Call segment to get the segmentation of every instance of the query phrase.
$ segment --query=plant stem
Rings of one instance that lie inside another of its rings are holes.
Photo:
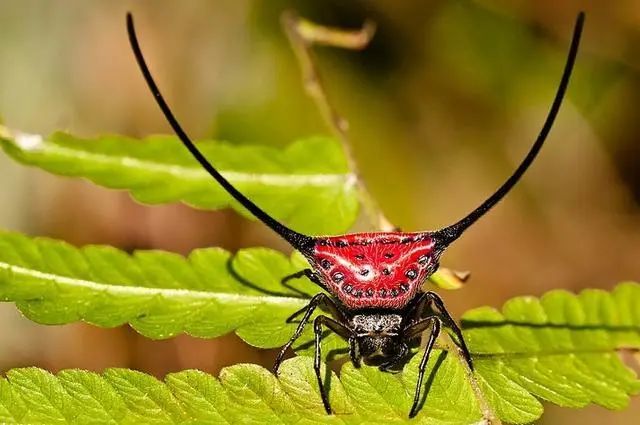
[[[341,144],[347,160],[348,167],[355,177],[355,184],[366,214],[374,227],[383,231],[392,231],[396,228],[386,217],[369,191],[360,175],[353,153],[352,147],[348,134],[349,125],[347,120],[341,116],[333,106],[326,93],[311,49],[313,45],[325,45],[353,50],[362,50],[367,46],[375,31],[375,24],[370,21],[366,21],[360,30],[345,30],[318,25],[302,18],[292,11],[285,11],[282,16],[282,24],[301,68],[304,86],[307,92],[315,102],[325,120]]]

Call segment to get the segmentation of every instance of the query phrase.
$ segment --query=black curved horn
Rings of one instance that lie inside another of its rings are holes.
[[[537,138],[528,153],[515,171],[496,192],[489,197],[478,207],[459,221],[433,233],[440,246],[445,247],[460,237],[463,232],[485,214],[496,204],[513,188],[537,156],[551,129],[560,107],[565,94],[574,65],[582,32],[585,16],[584,12],[579,12],[574,28],[572,40],[563,73],[554,99],[543,126]]]
[[[277,233],[299,251],[306,252],[314,245],[314,238],[297,232],[287,227],[272,217],[246,197],[239,191],[223,176],[208,161],[191,140],[178,122],[162,95],[149,70],[139,45],[136,34],[132,14],[127,13],[127,29],[130,43],[137,62],[144,77],[157,103],[176,134],[192,155],[201,165],[230,195],[257,218]]]

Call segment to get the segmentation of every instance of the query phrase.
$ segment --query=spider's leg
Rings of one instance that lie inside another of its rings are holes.
[[[281,284],[285,287],[295,292],[300,295],[304,296],[308,296],[308,294],[292,285],[289,281],[301,278],[305,276],[308,269],[304,269],[286,276],[281,279]]]
[[[296,279],[306,277],[314,283],[321,287],[322,289],[327,290],[326,286],[312,270],[307,268],[291,274],[281,279],[281,284],[287,288],[297,293],[306,297],[310,295],[292,285],[289,281]]]
[[[320,302],[316,306],[324,307],[328,311],[330,315],[337,318],[341,321],[345,320],[345,315],[341,309],[326,294],[316,294],[311,300],[308,304],[290,315],[286,320],[286,323],[291,323],[301,314],[309,309],[312,305],[313,299],[319,295],[323,295],[328,299]]]
[[[314,362],[314,369],[323,404],[327,414],[332,415],[332,410],[329,401],[328,395],[325,389],[321,373],[321,351],[322,325],[324,325],[342,337],[350,340],[352,336],[352,332],[344,325],[326,316],[320,316],[314,318],[314,345],[315,349]]]
[[[460,328],[447,310],[441,297],[436,293],[431,290],[420,295],[417,300],[409,310],[409,317],[413,316],[412,319],[414,322],[420,320],[425,309],[432,304],[435,304],[440,314],[444,320],[444,325],[451,329],[456,336],[457,341],[454,341],[461,350],[464,358],[472,371],[473,369],[473,365],[470,353],[467,346]]]
[[[282,348],[275,360],[273,368],[273,372],[277,375],[279,367],[283,360],[286,352],[301,335],[305,326],[310,319],[317,306],[328,301],[328,297],[324,294],[318,294],[312,298],[308,305],[299,310],[287,319],[287,322],[304,311],[305,313],[294,333],[286,344]]]
[[[292,323],[296,317],[297,317],[301,314],[309,309],[311,305],[311,302],[300,309],[290,315],[285,321],[287,323]]]
[[[473,371],[474,369],[472,359],[461,330],[446,308],[442,299],[439,295],[434,292],[430,291],[425,293],[425,296],[435,304],[437,308],[444,317],[445,323],[455,334],[458,340],[457,344],[462,351],[463,356],[469,367]]]
[[[426,295],[426,293],[422,293],[412,300],[407,308],[406,312],[406,316],[410,323],[415,323],[421,319],[428,302],[430,303],[430,299]]]
[[[305,276],[306,274],[310,269],[305,269],[298,271],[284,277],[283,277],[281,282],[284,284],[286,282],[293,279],[298,279]]]
[[[349,353],[350,359],[352,363],[355,368],[360,368],[361,364],[361,355],[360,351],[359,346],[354,336],[348,339],[349,347]]]
[[[304,315],[294,333],[287,343],[282,348],[275,360],[273,368],[273,372],[277,375],[278,370],[285,356],[286,352],[301,335],[305,326],[309,321],[313,313],[318,306],[323,306],[333,315],[342,320],[344,317],[341,312],[330,297],[322,293],[314,296],[307,305],[293,314],[287,321],[289,324],[291,319],[305,311]]]
[[[431,325],[432,330],[419,366],[417,383],[416,384],[413,403],[409,415],[410,418],[415,417],[419,410],[420,398],[423,380],[430,354],[433,348],[435,341],[440,333],[442,324],[441,319],[437,316],[430,316],[415,323],[406,329],[406,335],[409,339],[419,335]]]

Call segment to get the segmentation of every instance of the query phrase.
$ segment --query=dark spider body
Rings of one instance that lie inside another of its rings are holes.
[[[409,353],[409,349],[419,344],[419,338],[410,341],[403,337],[404,317],[400,314],[384,312],[364,312],[360,314],[355,314],[349,322],[352,332],[356,335],[353,344],[358,345],[352,348],[365,364],[372,366],[376,366],[385,371],[396,371],[403,364]],[[360,359],[356,356],[355,362],[356,366]]]
[[[379,367],[383,371],[399,371],[410,355],[411,349],[418,346],[424,330],[431,330],[420,362],[413,403],[409,416],[414,417],[419,410],[421,389],[428,359],[441,329],[445,327],[455,335],[455,341],[472,372],[473,368],[472,360],[459,327],[447,311],[441,298],[432,291],[422,292],[423,282],[438,269],[440,256],[449,245],[504,197],[520,179],[536,157],[548,135],[561,105],[575,60],[585,14],[580,13],[577,19],[567,60],[557,92],[541,131],[529,151],[515,171],[496,191],[474,210],[453,224],[435,231],[410,233],[398,232],[360,233],[337,236],[308,236],[292,230],[269,215],[239,191],[204,157],[179,124],[160,92],[146,64],[138,43],[131,15],[127,14],[127,27],[132,48],[143,75],[160,108],[181,141],[199,163],[234,199],[306,257],[312,267],[284,278],[283,283],[290,279],[306,276],[326,291],[312,297],[306,306],[292,315],[287,321],[291,322],[301,316],[295,332],[276,358],[273,370],[276,374],[286,352],[300,336],[318,307],[329,314],[316,316],[313,320],[315,353],[314,369],[323,404],[328,414],[332,412],[321,374],[321,340],[324,326],[348,341],[350,359],[357,368],[361,362]]]
[[[391,312],[387,310],[369,311],[360,311],[349,318],[348,323],[353,336],[350,349],[353,353],[352,360],[357,366],[361,358],[366,365],[379,367],[383,371],[399,371],[409,357],[410,349],[419,346],[422,332],[417,332],[413,325],[421,320],[417,314],[417,310],[412,314],[406,315],[404,311]]]

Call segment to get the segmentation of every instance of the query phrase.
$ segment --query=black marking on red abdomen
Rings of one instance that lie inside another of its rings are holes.
[[[391,233],[362,233],[324,238],[317,241],[312,260],[315,269],[331,293],[340,299],[345,306],[355,309],[368,308],[380,308],[401,309],[415,296],[425,280],[434,269],[434,240],[425,233],[409,233],[393,232]]]

